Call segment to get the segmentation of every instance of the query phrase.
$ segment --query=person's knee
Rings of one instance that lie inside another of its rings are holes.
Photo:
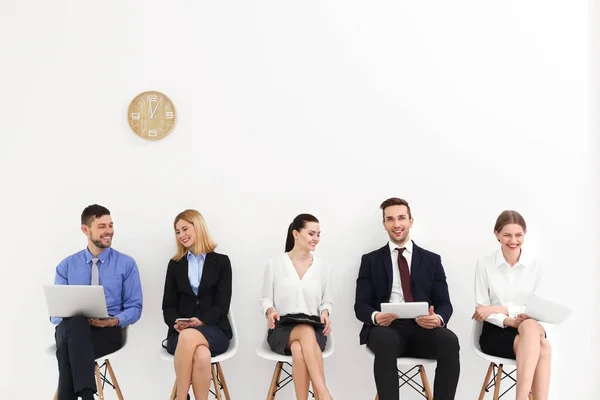
[[[526,319],[519,325],[518,330],[519,334],[524,335],[529,335],[534,334],[543,335],[544,331],[542,326],[535,320],[531,319]]]
[[[195,349],[193,357],[193,364],[195,368],[203,369],[209,367],[211,363],[211,353],[209,349],[205,345],[200,345]]]
[[[296,327],[299,336],[301,341],[306,342],[312,341],[316,341],[315,331],[313,327],[309,325],[304,324]]]
[[[439,331],[443,333],[439,341],[439,347],[438,347],[441,351],[440,353],[453,358],[458,357],[460,350],[460,343],[458,338],[456,334],[450,330],[446,329],[445,331]]]
[[[308,336],[312,334],[314,337],[314,329],[312,326],[305,324],[301,324],[303,325],[300,325],[296,328],[299,330],[299,334],[303,336]]]
[[[302,346],[299,341],[295,341],[291,344],[290,348],[292,355],[293,360],[296,361],[303,361],[304,359],[303,353],[302,350]]]
[[[190,329],[186,329],[182,331],[181,331],[178,338],[178,346],[189,347],[194,347],[194,348],[198,346],[198,336],[194,330]]]

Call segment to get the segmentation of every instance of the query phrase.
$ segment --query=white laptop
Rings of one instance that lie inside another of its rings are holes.
[[[97,285],[45,285],[44,290],[49,316],[65,318],[77,316],[83,316],[89,318],[110,318],[107,309],[105,295],[103,286]]]

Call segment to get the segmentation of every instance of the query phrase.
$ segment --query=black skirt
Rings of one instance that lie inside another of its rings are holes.
[[[289,322],[288,318],[294,319],[296,317],[309,319],[319,324],[311,325],[314,328],[316,340],[321,350],[324,351],[326,346],[327,338],[323,333],[323,329],[320,325],[320,318],[316,316],[309,316],[302,314],[289,314],[291,315],[282,316],[279,322],[276,322],[275,329],[268,329],[267,341],[272,351],[278,354],[290,356],[291,354],[291,350],[288,344],[291,332],[295,327],[302,324]]]
[[[479,341],[482,351],[486,354],[493,356],[516,360],[516,356],[514,350],[514,341],[519,332],[516,328],[508,327],[502,328],[487,322],[484,322],[481,335]]]

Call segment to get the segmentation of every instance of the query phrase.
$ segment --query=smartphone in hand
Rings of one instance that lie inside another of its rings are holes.
[[[177,317],[176,322],[189,322],[190,320],[190,318],[178,318]]]

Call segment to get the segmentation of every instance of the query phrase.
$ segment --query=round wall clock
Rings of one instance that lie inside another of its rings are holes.
[[[128,112],[128,121],[129,125],[135,134],[144,139],[154,141],[162,139],[169,135],[173,129],[176,121],[176,111],[174,106],[170,99],[165,95],[159,92],[153,91],[147,91],[136,96],[129,105]]]

